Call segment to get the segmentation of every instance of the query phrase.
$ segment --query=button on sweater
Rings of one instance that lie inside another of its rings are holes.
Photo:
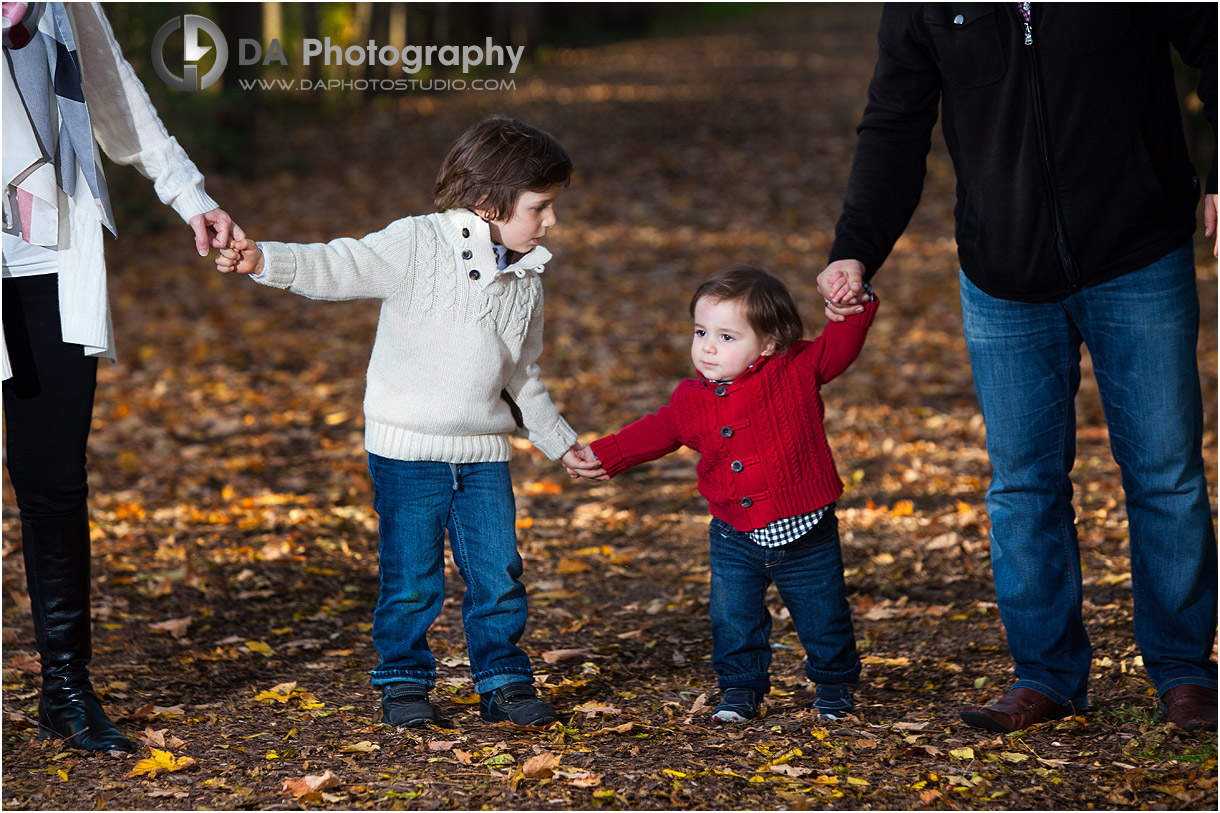
[[[543,296],[540,276],[552,255],[541,245],[503,269],[498,269],[488,224],[466,209],[405,218],[361,239],[341,238],[325,244],[258,243],[264,254],[264,272],[257,282],[319,300],[380,299],[382,306],[367,375],[365,444],[368,451],[393,459],[466,463],[507,461],[511,455],[510,434],[518,429],[512,406],[520,411],[522,432],[548,459],[558,459],[576,441],[576,434],[551,402],[536,362],[543,348]]]
[[[824,408],[819,389],[847,369],[860,352],[878,306],[875,300],[860,314],[849,316],[842,322],[831,322],[816,340],[799,342],[780,357],[765,357],[731,383],[720,385],[703,378],[683,380],[675,389],[667,406],[590,445],[608,474],[614,476],[634,466],[662,457],[685,445],[701,454],[697,469],[699,491],[708,501],[711,514],[743,532],[759,529],[776,520],[813,511],[835,501],[843,490],[823,428]]]

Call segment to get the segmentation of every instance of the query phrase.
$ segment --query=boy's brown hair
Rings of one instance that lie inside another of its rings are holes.
[[[512,217],[517,200],[523,191],[541,192],[557,185],[568,186],[573,167],[565,150],[549,133],[515,119],[503,116],[492,116],[468,128],[451,148],[439,171],[434,191],[436,208],[441,211],[457,208],[480,209],[496,221],[507,221]]]
[[[775,343],[774,355],[781,355],[802,339],[804,332],[803,323],[791,294],[783,282],[761,269],[753,266],[739,265],[722,270],[703,282],[696,290],[690,303],[690,313],[693,318],[697,303],[704,297],[719,301],[740,301],[751,328],[762,338]]]

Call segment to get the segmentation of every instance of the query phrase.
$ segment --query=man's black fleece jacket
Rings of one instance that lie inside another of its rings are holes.
[[[1175,86],[1171,44],[1186,64],[1202,69],[1197,93],[1213,131],[1216,124],[1217,4],[1034,3],[1029,36],[1016,2],[989,4],[886,4],[879,32],[879,56],[862,121],[846,199],[830,259],[860,259],[871,279],[903,232],[921,196],[928,150],[939,107],[943,105],[943,132],[957,174],[956,233],[961,265],[968,278],[989,295],[1019,301],[1050,301],[1150,264],[1192,238],[1201,184],[1187,152]],[[1216,193],[1216,173],[1213,164],[1206,191]]]

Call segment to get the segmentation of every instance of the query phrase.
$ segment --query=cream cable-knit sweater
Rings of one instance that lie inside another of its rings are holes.
[[[520,408],[524,435],[549,459],[559,459],[578,437],[553,404],[541,379],[536,361],[542,351],[543,321],[542,271],[552,255],[540,245],[506,269],[498,270],[488,225],[469,210],[455,209],[447,212],[401,219],[361,239],[341,238],[325,244],[258,243],[264,254],[264,273],[255,281],[319,300],[381,299],[382,307],[367,375],[365,443],[368,451],[388,458],[462,463],[507,461],[512,453],[508,435],[518,428],[504,393]]]

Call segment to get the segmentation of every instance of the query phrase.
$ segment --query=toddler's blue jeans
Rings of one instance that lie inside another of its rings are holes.
[[[486,694],[510,683],[534,680],[528,657],[517,645],[525,629],[527,614],[526,590],[520,580],[524,565],[517,549],[514,500],[507,463],[448,464],[443,462],[394,460],[369,453],[369,468],[374,484],[380,534],[379,566],[381,585],[373,623],[373,641],[381,660],[371,674],[374,686],[406,681],[435,686],[436,665],[425,635],[439,614],[444,596],[444,533],[448,531],[453,557],[466,586],[462,612],[472,676],[477,693]]]
[[[720,689],[743,687],[765,693],[769,692],[770,638],[772,620],[764,599],[768,586],[774,582],[794,624],[807,657],[805,665],[806,676],[815,683],[855,683],[861,670],[846,593],[836,517],[832,507],[806,535],[778,548],[765,548],[720,519],[713,519],[709,528],[711,583],[710,609],[713,641],[713,663]]]
[[[1016,686],[1035,689],[1060,704],[1086,711],[1092,651],[1082,618],[1082,576],[1070,477],[1076,453],[1075,399],[1080,381],[1081,344],[1089,348],[1109,431],[1111,450],[1121,470],[1129,528],[1135,637],[1158,694],[1182,684],[1216,687],[1216,664],[1209,659],[1217,629],[1217,571],[1216,542],[1201,453],[1203,419],[1197,356],[1199,309],[1192,247],[1189,243],[1147,267],[1075,293],[1062,301],[1028,304],[990,297],[960,275],[964,331],[984,420],[993,475],[986,499],[991,522],[991,557],[997,600],[1016,670]]]

